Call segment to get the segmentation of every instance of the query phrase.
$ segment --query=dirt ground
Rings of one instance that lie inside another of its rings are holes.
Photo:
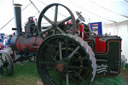
[[[125,81],[125,85],[128,85],[128,70],[122,70],[120,74],[123,78]]]

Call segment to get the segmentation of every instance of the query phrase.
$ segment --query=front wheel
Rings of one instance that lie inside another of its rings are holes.
[[[4,75],[11,75],[12,74],[14,69],[13,62],[11,56],[7,53],[3,51],[0,53],[0,73]]]

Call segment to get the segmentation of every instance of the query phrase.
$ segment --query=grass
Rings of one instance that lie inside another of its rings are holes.
[[[37,85],[37,81],[40,80],[39,76],[36,69],[36,65],[33,63],[27,63],[27,62],[23,64],[23,66],[20,64],[15,64],[14,74],[10,76],[4,76],[0,75],[0,85]],[[93,83],[91,84],[94,85],[124,85],[124,81],[122,77],[119,75],[119,76],[111,78],[105,77],[96,77]]]
[[[96,77],[93,83],[91,84],[94,85],[124,85],[124,81],[122,77],[119,75],[119,76],[111,78],[107,77]]]
[[[9,76],[0,76],[0,85],[37,85],[37,80],[39,80],[40,79],[36,69],[36,65],[33,63],[24,63],[23,65],[19,64],[15,64],[14,68],[15,66],[14,70],[14,74]]]
[[[127,63],[125,67],[126,69],[128,72],[128,65]]]

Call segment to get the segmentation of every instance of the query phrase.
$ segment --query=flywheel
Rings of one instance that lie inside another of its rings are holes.
[[[53,3],[49,5],[44,8],[41,12],[38,19],[38,31],[42,38],[43,36],[44,38],[49,35],[53,34],[66,33],[75,34],[76,30],[76,23],[75,18],[73,14],[69,8],[62,4],[57,3]],[[72,23],[72,24],[70,28],[70,29],[66,27],[65,26],[64,24],[68,21],[70,20]],[[63,13],[62,11],[63,9]]]

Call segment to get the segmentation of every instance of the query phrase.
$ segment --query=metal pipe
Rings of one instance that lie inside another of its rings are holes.
[[[16,23],[16,27],[17,35],[18,35],[22,32],[21,21],[21,6],[23,5],[19,4],[14,4],[15,17]]]

